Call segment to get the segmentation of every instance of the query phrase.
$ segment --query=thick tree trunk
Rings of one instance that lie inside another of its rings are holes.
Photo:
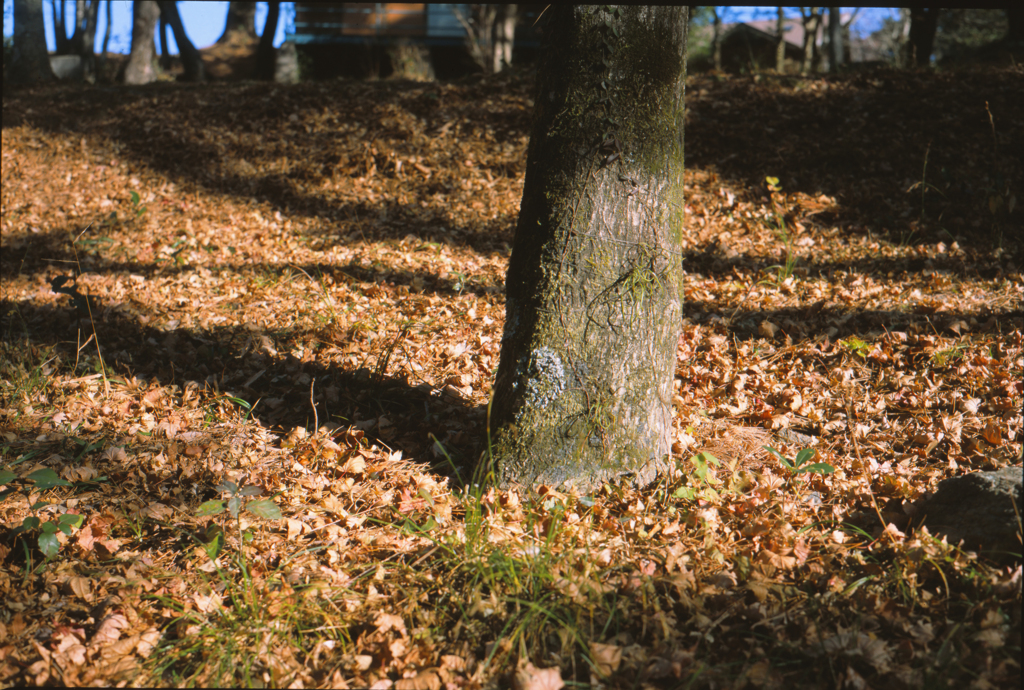
[[[268,5],[268,12],[264,28],[257,50],[254,79],[272,81],[275,75],[276,59],[276,54],[273,44],[280,13],[280,2],[270,1]]]
[[[154,64],[155,56],[155,47],[154,30],[160,14],[160,8],[155,0],[135,0],[133,8],[133,24],[130,55],[125,71],[124,80],[126,84],[139,85],[149,83],[155,80],[157,76]]]
[[[571,485],[586,490],[618,475],[633,475],[639,485],[651,481],[671,451],[672,384],[681,319],[681,237],[683,230],[683,116],[687,7],[612,7],[552,5],[544,35],[523,199],[506,281],[506,322],[492,405],[493,471],[499,485]]]
[[[161,14],[165,16],[172,29],[177,44],[184,69],[184,80],[190,82],[200,82],[205,80],[205,69],[200,54],[187,36],[175,2],[168,0],[159,0],[158,5],[160,6]]]
[[[168,34],[169,26],[165,16],[161,13],[159,19],[159,26],[158,33],[160,45],[160,67],[165,71],[170,71],[172,64],[172,57],[169,51],[169,38]]]
[[[55,76],[51,68],[46,44],[42,0],[14,0],[13,15],[14,24],[13,39],[13,50],[10,63],[7,67],[7,78],[14,84],[39,84],[55,81]]]
[[[67,32],[65,18],[65,4],[62,0],[58,0],[51,3],[52,18],[55,38],[55,55],[62,55],[70,53],[70,42],[67,36]]]

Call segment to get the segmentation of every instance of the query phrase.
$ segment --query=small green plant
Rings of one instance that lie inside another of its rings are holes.
[[[718,498],[718,493],[713,487],[722,483],[712,466],[721,468],[721,463],[712,453],[700,452],[689,458],[689,462],[693,467],[692,476],[696,477],[699,484],[706,484],[704,488],[689,486],[678,487],[673,494],[673,498],[688,500],[693,500],[697,498],[703,498],[707,500],[714,500]]]
[[[775,270],[776,274],[771,282],[780,285],[793,275],[793,270],[796,263],[796,258],[793,247],[793,237],[787,230],[785,220],[778,207],[774,194],[782,189],[778,177],[768,176],[765,179],[769,192],[771,207],[771,215],[774,225],[775,236],[784,243],[786,251],[785,264],[769,266],[769,269]]]
[[[73,529],[80,527],[84,520],[82,515],[67,513],[44,523],[36,514],[24,518],[21,525],[12,529],[12,536],[38,531],[37,543],[41,551],[48,561],[57,555],[60,545],[57,535],[58,531],[70,536]],[[59,477],[53,469],[45,468],[30,473],[26,478],[34,483],[34,488],[43,491],[59,486],[71,486],[72,483]],[[10,470],[0,470],[0,486],[8,486],[0,494],[0,500],[20,490],[18,487],[9,486],[18,476]],[[35,512],[51,504],[44,501],[38,501],[30,506],[30,511]],[[26,563],[31,563],[27,542],[25,542]]]
[[[130,191],[130,199],[133,211],[136,218],[140,217],[146,212],[147,208],[146,206],[140,204],[141,198],[137,191]]]
[[[811,463],[816,453],[815,449],[805,448],[798,453],[795,459],[789,460],[777,450],[764,445],[764,449],[775,455],[789,472],[791,480],[795,481],[800,474],[813,473],[824,475],[833,473],[835,471],[833,466],[824,462]]]
[[[848,350],[862,359],[866,358],[867,354],[871,351],[872,347],[866,342],[852,335],[851,337],[840,343]]]
[[[282,519],[282,514],[278,506],[270,499],[245,500],[262,495],[263,491],[259,486],[248,486],[240,487],[233,481],[225,480],[215,488],[230,495],[227,500],[214,499],[205,502],[198,507],[196,515],[200,517],[213,516],[228,512],[235,521],[242,544],[252,540],[253,536],[250,530],[242,531],[240,519],[242,509],[259,518],[268,519]],[[202,539],[204,549],[213,561],[223,550],[225,540],[224,531],[225,526],[213,523],[206,531]]]

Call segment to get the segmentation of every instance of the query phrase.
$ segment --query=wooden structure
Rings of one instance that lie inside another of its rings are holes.
[[[470,16],[470,6],[465,4],[405,3],[327,3],[295,2],[294,32],[287,37],[297,44],[329,44],[364,43],[368,40],[377,43],[388,43],[405,40],[427,45],[461,45],[466,39],[466,32],[455,12],[459,12],[464,18]]]

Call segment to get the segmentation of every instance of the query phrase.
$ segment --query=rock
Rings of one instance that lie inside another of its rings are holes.
[[[924,516],[924,524],[934,536],[945,536],[949,544],[963,543],[964,548],[992,553],[1002,559],[1007,559],[1012,552],[1019,561],[1022,549],[1020,535],[1020,512],[1022,508],[1022,485],[1024,481],[1024,469],[1019,467],[1004,467],[998,471],[973,473],[940,482],[936,493],[925,501],[921,509]]]
[[[300,69],[299,65],[298,54],[295,43],[291,41],[285,41],[277,51],[276,56],[275,72],[274,81],[278,83],[292,84],[300,82]]]

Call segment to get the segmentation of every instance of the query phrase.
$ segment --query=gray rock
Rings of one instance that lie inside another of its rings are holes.
[[[923,503],[924,524],[933,535],[944,536],[951,545],[962,542],[966,549],[990,552],[1002,559],[1010,558],[1009,554],[1015,554],[1018,561],[1022,550],[1020,534],[1020,512],[1024,507],[1022,500],[1022,485],[1024,481],[1024,469],[1020,467],[1006,467],[997,471],[972,473],[940,482],[936,493]]]
[[[300,82],[300,72],[298,54],[295,43],[291,41],[285,41],[277,51],[276,56],[275,72],[274,81],[278,83],[294,84]]]

